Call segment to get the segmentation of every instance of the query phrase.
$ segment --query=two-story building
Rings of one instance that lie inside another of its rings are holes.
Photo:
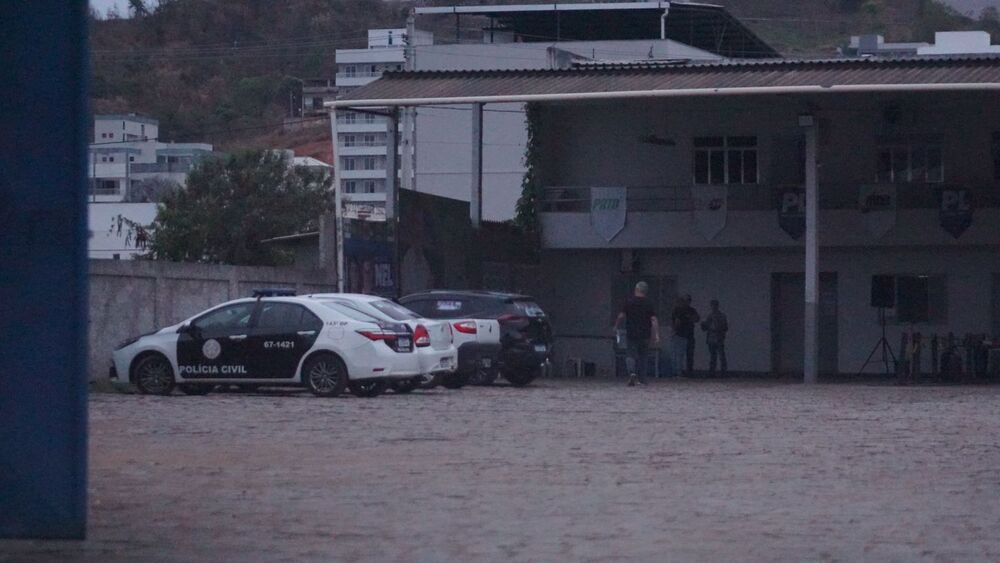
[[[184,187],[189,172],[197,160],[212,153],[213,145],[202,143],[172,143],[159,140],[159,125],[156,119],[133,114],[121,115],[98,115],[94,117],[94,138],[88,150],[88,207],[90,231],[89,253],[91,258],[129,258],[142,251],[128,236],[129,232],[120,217],[144,225],[151,223],[156,214],[156,201],[150,201],[151,183],[171,183]]]
[[[710,299],[718,299],[729,318],[730,370],[749,372],[849,373],[859,371],[882,333],[881,318],[896,353],[902,330],[931,334],[1000,333],[1000,57],[983,55],[816,60],[767,60],[580,65],[573,69],[391,74],[357,92],[334,108],[460,104],[480,112],[485,104],[529,103],[531,171],[537,183],[546,292],[538,297],[551,316],[558,340],[558,361],[581,357],[610,372],[613,359],[610,325],[631,285],[640,279],[650,282],[661,322],[668,322],[675,295],[689,293],[703,314]],[[873,307],[873,279],[891,279],[892,307]],[[695,368],[706,368],[704,337],[699,333]],[[877,361],[867,371],[881,371]]]

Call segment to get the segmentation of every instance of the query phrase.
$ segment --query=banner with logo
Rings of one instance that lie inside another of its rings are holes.
[[[726,227],[728,190],[726,186],[705,185],[692,187],[693,215],[696,230],[708,240],[713,239]]]
[[[939,215],[941,227],[957,239],[971,226],[973,209],[970,190],[959,188],[945,188],[938,191]]]
[[[590,187],[590,221],[596,232],[609,242],[624,229],[626,218],[626,187]]]
[[[895,185],[881,184],[877,185],[864,185],[859,188],[859,209],[863,215],[867,230],[876,238],[880,238],[889,232],[896,225],[897,209],[897,191]]]
[[[803,189],[799,188],[787,188],[778,192],[778,215],[779,225],[788,235],[797,241],[805,232],[805,193]]]

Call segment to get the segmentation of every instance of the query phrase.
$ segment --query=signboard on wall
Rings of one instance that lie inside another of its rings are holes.
[[[778,215],[779,225],[788,235],[797,241],[805,232],[805,191],[799,188],[787,188],[778,192]]]
[[[590,192],[590,221],[596,232],[609,242],[622,231],[625,225],[627,211],[626,188],[622,187],[591,187]]]
[[[343,217],[346,219],[377,222],[386,222],[386,210],[384,201],[343,201]]]
[[[945,188],[938,191],[939,217],[942,228],[957,239],[971,226],[973,209],[970,190],[959,188]]]
[[[696,230],[709,240],[714,239],[725,227],[727,218],[728,198],[728,187],[723,185],[701,185],[692,187],[693,215]]]
[[[863,185],[859,190],[859,209],[863,215],[867,230],[876,238],[880,238],[886,234],[895,226],[897,211],[897,193],[896,186],[891,184],[880,184],[876,185]]]
[[[395,261],[395,245],[388,232],[387,223],[368,222],[349,219],[345,221],[344,259],[345,263],[345,288],[347,292],[379,295],[396,298],[398,285]]]

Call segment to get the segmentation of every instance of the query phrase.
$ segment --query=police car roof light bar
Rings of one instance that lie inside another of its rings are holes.
[[[297,295],[295,289],[287,288],[258,288],[253,290],[253,297],[258,299],[264,297],[293,296]]]

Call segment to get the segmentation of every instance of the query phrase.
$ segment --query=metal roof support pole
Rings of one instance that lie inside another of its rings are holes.
[[[818,244],[819,227],[818,222],[818,205],[819,201],[817,173],[818,164],[817,151],[817,124],[813,115],[801,115],[798,122],[803,128],[805,135],[805,271],[804,292],[805,296],[804,327],[804,383],[813,384],[817,382],[818,370],[818,297],[819,293]]]
[[[473,228],[479,228],[482,218],[483,157],[482,159],[483,139],[483,103],[476,103],[472,105],[471,135],[472,154],[471,165],[470,217]]]
[[[385,168],[386,172],[386,184],[385,188],[386,196],[386,220],[394,224],[398,215],[399,163],[399,124],[400,108],[392,108],[387,118],[387,144]]]
[[[336,280],[338,292],[345,292],[344,230],[343,204],[341,178],[341,164],[338,160],[338,130],[337,117],[338,111],[336,106],[331,106],[329,111],[331,134],[331,149],[332,153],[334,201],[335,208],[334,213],[335,220],[336,252]],[[325,257],[322,261],[325,266]]]

